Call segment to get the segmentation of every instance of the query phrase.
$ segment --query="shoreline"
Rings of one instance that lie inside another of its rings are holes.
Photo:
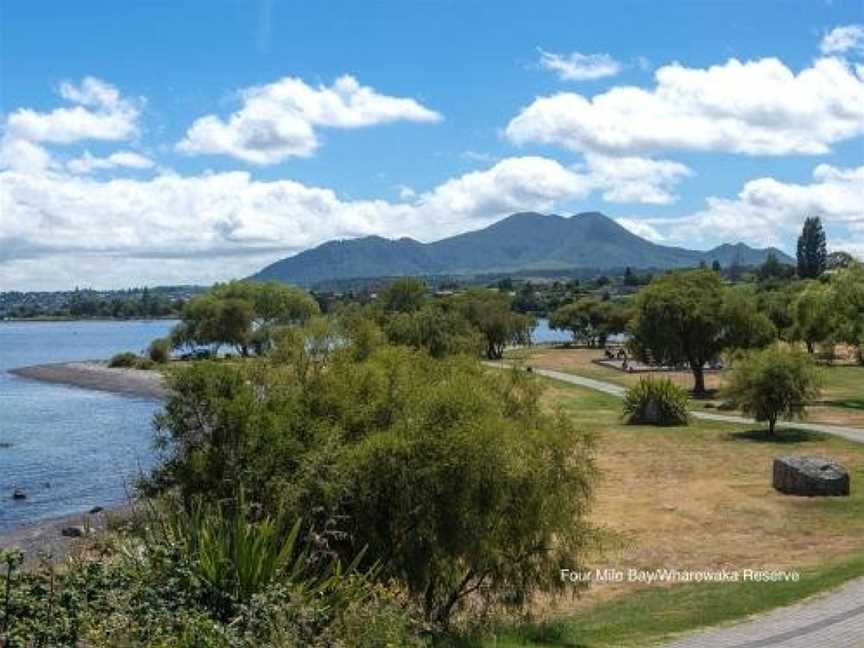
[[[116,519],[133,511],[133,504],[128,503],[105,507],[94,513],[90,509],[76,513],[37,521],[0,533],[0,551],[16,548],[23,552],[25,565],[37,564],[43,556],[51,562],[61,562],[76,545],[105,531],[111,519]],[[69,527],[79,527],[91,531],[78,537],[63,535],[63,529]]]
[[[45,364],[9,369],[8,373],[23,378],[96,390],[156,400],[163,400],[167,392],[162,375],[157,371],[122,368],[110,368],[105,361],[76,361],[70,362]]]

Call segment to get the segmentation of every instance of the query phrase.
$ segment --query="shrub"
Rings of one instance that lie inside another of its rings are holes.
[[[170,357],[171,345],[172,344],[170,338],[157,338],[151,342],[148,348],[148,357],[152,362],[162,364],[168,362]]]
[[[153,361],[148,358],[138,358],[135,363],[134,368],[141,370],[151,370],[156,365]]]
[[[114,368],[134,368],[140,359],[138,355],[132,352],[124,352],[114,355],[109,361],[108,366]]]
[[[329,537],[328,546],[347,562],[365,546],[364,568],[381,561],[381,576],[397,580],[432,622],[445,623],[469,594],[494,604],[506,593],[512,601],[523,601],[536,591],[562,587],[555,568],[578,564],[591,533],[587,514],[593,487],[594,468],[591,438],[575,428],[569,419],[544,413],[539,405],[540,383],[524,372],[490,373],[477,360],[463,356],[437,360],[422,352],[385,345],[357,352],[349,345],[334,349],[323,329],[316,334],[313,328],[280,336],[272,361],[240,366],[206,363],[190,367],[172,376],[172,393],[157,423],[168,461],[153,474],[152,487],[176,487],[187,503],[199,495],[215,499],[229,497],[238,483],[257,498],[266,513],[281,510],[304,519],[305,532]]]
[[[757,421],[767,421],[769,425],[769,434],[773,435],[776,423],[780,417],[801,418],[805,416],[807,402],[818,397],[821,375],[810,354],[786,348],[778,344],[758,352],[741,354],[734,360],[723,396],[739,407],[743,413],[753,416]]]
[[[689,420],[688,409],[688,396],[686,391],[667,378],[658,379],[651,377],[640,379],[639,383],[626,391],[623,410],[628,423],[633,424],[649,424],[665,426],[687,425]]]

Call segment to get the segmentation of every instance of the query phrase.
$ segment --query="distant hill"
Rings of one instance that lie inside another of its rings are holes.
[[[722,245],[706,252],[655,244],[636,235],[601,213],[589,212],[569,217],[526,212],[514,214],[485,228],[429,243],[422,243],[409,238],[393,240],[375,236],[329,242],[273,263],[250,278],[258,280],[278,280],[301,285],[313,285],[319,282],[340,279],[385,277],[408,275],[466,275],[587,268],[599,270],[628,267],[636,269],[690,267],[704,261],[709,265],[716,259],[724,268],[736,263],[743,266],[761,264],[771,251],[785,264],[794,261],[777,249],[754,249],[742,243]]]

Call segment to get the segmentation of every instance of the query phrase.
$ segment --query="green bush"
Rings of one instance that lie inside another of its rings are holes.
[[[170,357],[171,345],[171,340],[168,338],[157,338],[150,343],[147,353],[150,360],[159,364],[167,363]]]
[[[723,395],[730,403],[734,403],[744,413],[752,416],[758,421],[769,422],[769,434],[773,435],[776,423],[780,418],[804,418],[807,404],[818,396],[822,375],[809,354],[777,344],[758,352],[741,354],[734,358],[731,371]]]
[[[689,420],[688,409],[688,396],[686,391],[667,378],[658,379],[651,377],[640,379],[639,383],[626,391],[623,409],[625,418],[629,424],[650,424],[664,426],[687,425]]]
[[[114,368],[133,368],[136,366],[140,359],[138,355],[132,352],[123,352],[115,355],[109,361],[108,366]]]
[[[200,362],[172,376],[172,392],[157,423],[168,461],[155,472],[148,486],[157,490],[175,488],[187,503],[196,497],[229,498],[238,484],[255,496],[265,512],[285,511],[304,520],[304,533],[317,533],[347,563],[365,546],[364,569],[381,560],[381,575],[403,585],[430,621],[445,623],[469,594],[497,604],[506,593],[511,601],[525,601],[533,592],[562,586],[555,568],[578,564],[590,535],[588,516],[594,473],[591,437],[576,429],[568,418],[545,413],[539,405],[540,383],[524,372],[489,372],[476,359],[463,356],[440,359],[403,347],[364,345],[360,354],[349,344],[334,350],[326,331],[313,321],[308,330],[291,329],[279,338],[271,361],[239,366]]]

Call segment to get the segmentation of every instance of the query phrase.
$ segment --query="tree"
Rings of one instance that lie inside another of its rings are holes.
[[[798,275],[803,279],[816,279],[825,271],[827,259],[826,237],[819,217],[806,218],[797,243],[797,263]]]
[[[720,264],[719,260],[716,259],[712,261],[712,271],[713,271],[719,274],[722,270],[721,264]]]
[[[780,262],[777,257],[773,252],[769,252],[763,264],[759,267],[757,272],[758,276],[761,281],[768,281],[776,279],[783,279],[790,278],[794,271],[788,266]]]
[[[590,535],[588,516],[595,475],[591,437],[577,430],[570,419],[546,412],[540,405],[541,386],[534,377],[520,371],[491,372],[466,356],[436,360],[427,354],[402,347],[380,346],[363,359],[346,344],[323,358],[325,369],[300,375],[295,371],[316,361],[299,359],[316,345],[302,335],[303,329],[291,328],[291,339],[276,347],[287,354],[284,363],[277,357],[254,366],[201,363],[172,375],[170,396],[156,423],[168,460],[152,474],[152,489],[174,488],[187,503],[202,494],[213,500],[233,496],[238,487],[254,496],[263,516],[278,511],[289,518],[303,517],[303,534],[316,537],[346,563],[365,547],[361,570],[376,564],[382,578],[397,579],[433,622],[445,623],[468,596],[492,603],[505,595],[522,601],[536,591],[563,587],[559,579],[549,577],[561,567],[580,566]]]
[[[637,357],[646,362],[675,366],[686,363],[694,374],[694,392],[701,395],[705,392],[704,365],[718,356],[726,343],[721,315],[724,288],[720,277],[709,269],[668,273],[641,290],[636,297],[630,345]]]
[[[456,310],[482,334],[485,344],[485,357],[491,360],[501,359],[508,344],[529,344],[535,321],[532,316],[512,312],[510,298],[496,291],[473,289],[455,298],[454,303]]]
[[[860,364],[864,364],[864,265],[857,263],[852,264],[836,273],[831,281],[832,301],[832,309],[837,318],[837,333],[838,339],[857,349],[857,358]]]
[[[719,315],[724,327],[723,338],[723,348],[744,349],[766,347],[777,339],[777,329],[768,316],[759,310],[755,299],[745,294],[740,290],[729,289],[724,292],[722,309]]]
[[[379,299],[385,312],[390,313],[396,312],[405,313],[417,311],[422,307],[426,297],[426,287],[420,280],[413,278],[400,278],[393,282],[381,292]]]
[[[818,396],[821,377],[810,356],[800,351],[789,350],[778,344],[760,351],[748,353],[738,357],[734,362],[724,392],[725,397],[747,414],[752,416],[758,421],[767,421],[769,425],[769,434],[773,436],[778,418],[802,418],[806,413],[806,404]]]
[[[831,343],[838,321],[832,302],[832,295],[829,288],[817,282],[810,282],[798,296],[792,305],[793,328],[792,333],[792,339],[804,342],[809,353],[813,353],[817,344]]]
[[[559,330],[567,330],[572,334],[574,342],[583,343],[591,347],[596,346],[605,347],[608,336],[623,332],[632,313],[627,309],[610,301],[604,301],[591,297],[583,297],[575,302],[561,307],[551,314],[549,320],[550,329]]]

